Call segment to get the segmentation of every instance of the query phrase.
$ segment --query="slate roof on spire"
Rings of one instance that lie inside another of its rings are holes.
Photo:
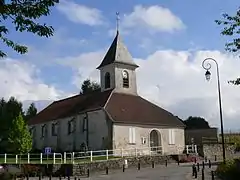
[[[118,30],[116,36],[114,39],[103,60],[99,66],[96,68],[98,69],[102,67],[113,63],[117,63],[130,65],[135,67],[136,68],[139,66],[134,62],[132,57],[125,45],[123,43],[119,34],[119,32]]]

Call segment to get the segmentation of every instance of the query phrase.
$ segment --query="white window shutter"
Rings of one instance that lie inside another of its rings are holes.
[[[172,144],[172,130],[171,129],[167,130],[169,131],[169,144]]]
[[[135,128],[132,128],[132,143],[136,143],[135,134]]]
[[[129,143],[132,143],[132,128],[129,128]]]
[[[172,144],[175,144],[175,130],[173,128],[172,133]]]

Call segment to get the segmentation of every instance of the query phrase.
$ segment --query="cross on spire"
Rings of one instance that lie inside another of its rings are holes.
[[[119,23],[120,19],[119,12],[116,12],[116,25],[117,33],[119,30]]]

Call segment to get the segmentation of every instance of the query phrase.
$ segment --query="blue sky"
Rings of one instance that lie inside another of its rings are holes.
[[[208,0],[196,1],[188,0],[182,1],[164,0],[160,1],[152,0],[135,0],[129,1],[117,0],[113,1],[107,0],[102,1],[84,0],[60,0],[60,4],[53,8],[50,16],[41,18],[41,22],[45,22],[55,27],[55,35],[50,38],[41,38],[28,33],[16,33],[11,28],[9,37],[29,47],[29,53],[25,55],[20,55],[4,47],[8,54],[8,58],[1,61],[0,68],[0,76],[5,78],[1,93],[6,97],[13,95],[23,100],[51,100],[71,94],[78,93],[82,81],[87,78],[99,81],[98,72],[94,70],[101,61],[104,54],[113,40],[116,26],[116,12],[120,12],[120,33],[133,57],[140,66],[138,74],[139,93],[151,101],[159,97],[156,103],[174,111],[181,116],[194,115],[202,115],[214,120],[217,115],[204,108],[204,103],[208,104],[205,98],[209,96],[213,97],[212,108],[216,108],[215,82],[208,86],[202,77],[201,60],[208,55],[218,58],[221,63],[226,61],[223,76],[226,80],[237,76],[237,73],[230,68],[235,67],[237,60],[224,52],[224,45],[227,39],[220,35],[221,28],[213,21],[221,18],[221,14],[225,12],[234,14],[240,3],[236,0],[226,1]],[[230,110],[226,113],[233,122],[238,110],[232,109],[234,105],[229,99],[238,99],[238,92],[236,96],[228,97],[227,105],[233,114],[229,115]],[[223,90],[228,94],[237,91],[224,84]],[[178,105],[187,102],[186,109],[177,110]],[[199,85],[209,88],[209,92],[203,92],[199,90]],[[189,91],[179,86],[180,83],[184,87],[188,86]],[[193,105],[188,102],[194,102],[194,109],[188,110]],[[11,78],[10,72],[15,74],[15,78]],[[198,79],[199,83],[192,83]],[[12,82],[11,86],[5,82]],[[156,85],[161,88],[157,90]],[[177,92],[176,89],[182,89]]]
[[[150,53],[154,52],[158,46],[163,49],[186,50],[193,48],[210,49],[218,49],[222,50],[224,47],[225,39],[219,35],[220,29],[214,22],[215,19],[220,19],[222,12],[234,12],[238,4],[236,0],[228,1],[219,1],[215,0],[209,1],[205,0],[196,2],[197,1],[185,0],[183,4],[176,1],[163,0],[161,2],[153,0],[145,1],[141,0],[125,1],[121,0],[115,1],[105,0],[104,3],[101,1],[82,0],[80,4],[91,8],[95,8],[102,12],[106,24],[104,25],[90,26],[85,24],[70,22],[63,13],[59,12],[58,8],[53,8],[51,15],[42,19],[42,22],[46,22],[54,27],[56,32],[61,31],[62,33],[62,42],[55,42],[50,39],[41,38],[26,33],[22,34],[16,33],[11,33],[10,37],[22,43],[41,51],[42,53],[46,52],[52,54],[52,57],[48,59],[38,59],[34,60],[30,51],[29,55],[26,55],[26,59],[37,64],[42,66],[42,61],[48,61],[47,66],[45,62],[43,67],[41,69],[41,76],[45,82],[58,84],[60,88],[68,90],[77,90],[72,86],[67,88],[64,84],[71,80],[72,71],[70,67],[65,67],[52,63],[54,58],[58,57],[72,56],[87,52],[95,51],[99,49],[99,47],[108,47],[114,37],[109,36],[108,30],[115,28],[115,13],[119,10],[121,17],[125,14],[131,13],[135,5],[141,5],[147,7],[154,5],[161,6],[170,9],[172,13],[179,17],[185,25],[187,29],[174,33],[161,32],[153,34],[146,34],[145,37],[151,39],[150,46],[148,49],[142,50],[142,48],[135,45],[140,43],[139,38],[143,34],[131,35],[123,35],[127,37],[124,40],[133,56],[139,58],[144,58]],[[64,44],[64,39],[69,39],[71,38],[75,40],[75,41],[84,39],[88,41],[88,44],[80,45]],[[19,57],[15,52],[10,52],[9,56],[14,58]],[[75,0],[76,4],[81,1]],[[20,58],[25,58],[25,56],[21,56]],[[157,17],[161,19],[165,17]]]

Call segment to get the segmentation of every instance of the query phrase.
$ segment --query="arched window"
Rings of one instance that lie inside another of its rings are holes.
[[[108,72],[106,72],[105,77],[105,89],[110,88],[110,73]]]
[[[123,87],[125,88],[129,88],[129,75],[127,71],[123,71]]]

